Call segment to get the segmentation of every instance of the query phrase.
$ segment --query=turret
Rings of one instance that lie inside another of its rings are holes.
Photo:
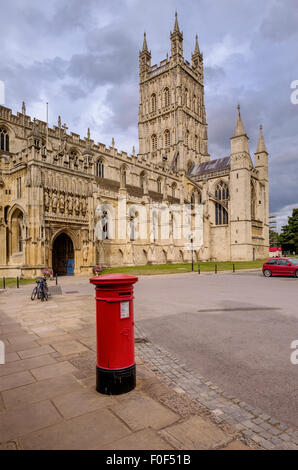
[[[255,154],[255,167],[259,169],[263,168],[267,168],[267,176],[268,178],[268,154],[265,143],[262,129],[262,125],[260,125],[260,129],[258,142],[257,147]]]
[[[146,33],[144,31],[144,36],[143,45],[142,49],[139,54],[139,72],[141,79],[143,79],[150,69],[151,65],[151,53],[148,49],[147,41],[146,37]]]
[[[234,133],[233,138],[232,136],[230,140],[231,142],[231,155],[241,152],[244,152],[249,154],[249,148],[248,143],[249,139],[245,132],[241,116],[240,110],[240,106],[239,104],[237,108],[238,110],[238,114]]]
[[[177,12],[175,12],[175,18],[174,29],[170,36],[171,42],[171,58],[176,61],[179,57],[183,57],[183,35],[180,31],[178,23]]]
[[[195,47],[194,51],[192,55],[192,67],[196,69],[201,73],[202,73],[203,61],[203,55],[200,51],[198,41],[198,36],[196,33],[195,43]]]

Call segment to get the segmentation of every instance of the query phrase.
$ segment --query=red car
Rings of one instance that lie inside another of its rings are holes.
[[[287,257],[289,258],[281,257],[283,258],[271,258],[266,261],[263,266],[263,273],[265,277],[269,277],[273,275],[277,275],[294,276],[298,278],[298,258]]]

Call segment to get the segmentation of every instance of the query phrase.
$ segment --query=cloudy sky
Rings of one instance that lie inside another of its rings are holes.
[[[170,50],[169,32],[173,29],[175,9],[177,9],[180,28],[184,35],[184,56],[189,60],[194,47],[195,34],[198,33],[200,48],[204,55],[206,108],[209,127],[209,150],[212,159],[229,155],[229,139],[233,133],[236,116],[236,105],[240,103],[243,120],[250,142],[251,155],[255,152],[259,126],[262,122],[270,161],[270,212],[278,215],[279,225],[285,223],[293,208],[298,206],[298,148],[297,144],[298,124],[298,106],[291,103],[291,83],[298,78],[298,0],[174,0],[46,0],[1,0],[1,45],[0,78],[5,84],[5,105],[15,112],[20,111],[22,100],[26,102],[27,114],[45,120],[48,100],[50,125],[56,124],[58,114],[71,130],[85,137],[89,126],[93,140],[110,145],[113,136],[118,149],[130,152],[134,144],[137,150],[138,74],[138,52],[142,45],[143,31],[147,32],[148,46],[152,53],[152,65],[164,59]]]

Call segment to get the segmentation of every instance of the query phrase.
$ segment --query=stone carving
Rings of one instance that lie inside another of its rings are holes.
[[[54,189],[54,191],[52,197],[52,211],[55,212],[57,211],[58,200],[57,193]]]
[[[83,257],[84,263],[86,263],[88,259],[88,245],[86,244],[84,244],[83,251]]]
[[[61,192],[59,199],[59,209],[61,213],[64,213],[65,207],[65,199],[63,194]]]
[[[84,197],[81,202],[81,211],[84,216],[86,213],[87,203],[86,205],[86,200]]]
[[[71,196],[72,195],[69,195],[67,201],[68,214],[72,214],[73,210],[73,200]]]
[[[75,211],[78,216],[80,212],[80,201],[78,197],[78,195],[75,200]]]
[[[45,210],[48,212],[50,204],[50,200],[48,191],[46,190],[44,194],[44,200]]]

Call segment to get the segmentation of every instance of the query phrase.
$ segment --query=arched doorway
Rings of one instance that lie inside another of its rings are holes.
[[[53,245],[52,258],[52,265],[54,274],[61,275],[74,275],[74,250],[73,243],[70,237],[64,233],[60,233],[54,241]]]

